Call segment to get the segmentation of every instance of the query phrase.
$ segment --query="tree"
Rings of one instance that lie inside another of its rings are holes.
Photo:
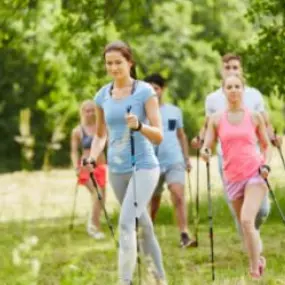
[[[285,7],[283,0],[273,0],[269,1],[263,0],[252,0],[247,16],[252,23],[256,28],[257,32],[255,37],[253,37],[247,48],[243,51],[245,67],[248,74],[248,79],[254,86],[258,86],[263,93],[268,96],[272,94],[275,94],[284,98],[285,92],[284,78],[285,76]]]
[[[68,135],[77,116],[79,103],[85,98],[92,98],[94,93],[106,80],[102,58],[102,48],[106,43],[111,35],[118,34],[114,27],[113,20],[121,7],[123,2],[134,7],[134,1],[106,0],[69,1],[59,0],[27,1],[29,0],[0,1],[0,58],[1,62],[0,93],[0,130],[2,138],[0,145],[0,171],[20,169],[20,146],[14,140],[15,135],[19,134],[18,127],[20,110],[28,107],[31,111],[31,133],[35,138],[35,166],[39,167],[43,162],[43,157],[47,161],[57,162],[61,165],[69,163]],[[56,158],[52,154],[53,150],[61,148]]]
[[[246,1],[232,0],[192,0],[155,0],[47,0],[37,1],[23,0],[0,1],[0,58],[1,62],[0,73],[0,131],[3,138],[0,143],[0,171],[20,169],[20,147],[13,139],[18,133],[20,110],[27,108],[31,111],[31,136],[35,138],[35,153],[33,166],[39,168],[44,162],[63,166],[69,164],[69,135],[72,128],[78,121],[78,108],[81,101],[86,98],[92,98],[97,89],[108,80],[105,70],[102,52],[106,43],[118,39],[126,40],[133,48],[138,65],[138,74],[140,79],[150,72],[160,72],[169,79],[168,83],[170,100],[179,105],[185,113],[185,123],[189,136],[195,133],[203,116],[203,101],[206,94],[213,90],[219,82],[219,54],[233,47],[239,49],[243,41],[236,41],[243,35],[247,36],[249,30],[242,16]],[[232,31],[229,23],[235,23],[235,30]]]
[[[285,88],[284,84],[285,70],[285,6],[283,0],[273,0],[269,1],[263,0],[252,0],[247,15],[247,17],[254,26],[256,31],[255,36],[242,51],[247,78],[250,84],[259,88],[264,95],[268,96],[267,102],[269,107],[272,123],[278,131],[284,130],[285,126],[284,120],[285,98]]]
[[[220,46],[226,47],[236,45],[236,39],[237,35],[227,35],[225,22],[227,18],[231,19],[234,14],[237,19],[240,12],[235,9],[237,5],[238,1],[232,1],[222,9],[222,5],[227,1],[218,0],[221,10],[216,7],[211,7],[210,1],[193,1],[179,0],[177,1],[165,1],[152,7],[153,15],[149,20],[146,32],[139,35],[135,36],[127,30],[122,33],[123,37],[131,40],[138,59],[139,73],[141,77],[152,72],[161,72],[168,80],[170,100],[181,107],[184,113],[186,130],[189,138],[194,136],[197,132],[201,125],[204,114],[204,108],[203,103],[206,95],[210,93],[215,87],[219,85],[219,70],[220,54],[223,50]],[[245,26],[241,20],[235,34],[241,33]],[[212,15],[213,9],[216,9],[216,15]],[[215,17],[219,17],[218,21]]]

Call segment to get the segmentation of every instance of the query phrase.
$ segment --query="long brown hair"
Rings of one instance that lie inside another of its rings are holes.
[[[131,77],[135,79],[137,78],[136,71],[136,64],[134,60],[132,51],[129,45],[122,41],[115,41],[111,43],[110,43],[105,47],[103,55],[105,60],[105,54],[111,51],[117,51],[121,53],[124,58],[128,61],[132,63],[131,70],[130,68],[130,73]]]

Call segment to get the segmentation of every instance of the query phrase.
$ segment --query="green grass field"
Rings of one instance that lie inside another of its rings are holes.
[[[79,192],[77,208],[77,217],[74,230],[70,232],[68,228],[74,188],[74,180],[73,173],[69,170],[56,170],[48,174],[37,172],[29,174],[20,172],[0,176],[1,189],[6,191],[1,192],[0,227],[0,269],[0,285],[7,285],[102,285],[117,284],[117,254],[113,240],[109,238],[103,241],[95,241],[88,236],[85,229],[86,217],[89,207],[89,197],[87,191]],[[207,206],[205,191],[204,167],[202,167],[201,177],[201,213],[199,230],[200,246],[196,249],[179,249],[179,234],[173,216],[173,211],[166,192],[163,207],[160,209],[155,228],[162,250],[169,284],[181,285],[196,284],[267,284],[285,284],[285,226],[281,221],[273,203],[271,215],[262,229],[262,234],[268,265],[264,279],[258,282],[249,281],[247,274],[247,259],[243,250],[229,211],[219,188],[220,183],[214,166],[212,172],[213,196],[216,281],[211,283],[210,245],[208,231]],[[276,190],[276,195],[285,211],[284,178],[284,170],[278,165],[278,175],[272,176],[272,183]],[[112,220],[116,228],[118,216],[117,205],[109,192],[108,209],[112,214]],[[143,263],[143,269],[144,285],[151,284],[146,278],[145,263]],[[106,225],[102,216],[104,231],[110,236]],[[193,193],[195,188],[193,174],[192,181]],[[190,220],[190,230],[194,222]]]
[[[87,285],[116,284],[116,252],[113,241],[109,238],[105,241],[95,241],[88,237],[85,231],[85,223],[78,223],[72,233],[68,229],[69,219],[62,218],[49,220],[40,220],[32,222],[16,222],[1,224],[1,254],[0,261],[1,267],[0,276],[1,284],[13,285],[20,284],[61,285],[82,284]],[[169,284],[211,284],[211,269],[209,261],[209,255],[210,251],[208,235],[208,227],[206,213],[206,206],[204,202],[201,210],[202,214],[200,228],[200,246],[196,249],[179,249],[178,244],[178,233],[173,221],[171,208],[165,206],[161,209],[156,226],[156,231],[162,248]],[[255,284],[247,279],[247,260],[244,254],[229,213],[221,197],[214,200],[215,215],[214,230],[216,273],[217,281],[213,284]],[[265,254],[268,260],[268,267],[263,281],[257,284],[285,284],[285,258],[284,254],[285,244],[284,234],[285,226],[280,223],[277,213],[274,208],[271,216],[262,231],[264,240]],[[22,244],[24,239],[36,235],[39,243],[30,248]],[[13,265],[13,253],[18,247],[21,261],[14,257]],[[31,260],[38,260],[39,265],[31,264]],[[112,216],[114,224],[117,219],[117,214]],[[281,191],[277,192],[280,197]],[[108,234],[105,224],[105,229]]]

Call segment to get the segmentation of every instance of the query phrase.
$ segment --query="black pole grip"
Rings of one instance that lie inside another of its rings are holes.
[[[92,157],[88,162],[88,159],[87,158],[83,158],[82,162],[84,167],[85,166],[88,164],[89,164],[93,165],[94,169],[96,167],[96,163],[94,159]]]

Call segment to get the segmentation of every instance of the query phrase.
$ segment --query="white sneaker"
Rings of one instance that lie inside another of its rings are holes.
[[[93,225],[88,225],[87,230],[88,234],[93,238],[97,240],[100,240],[105,238],[105,234],[97,229],[97,227]]]

